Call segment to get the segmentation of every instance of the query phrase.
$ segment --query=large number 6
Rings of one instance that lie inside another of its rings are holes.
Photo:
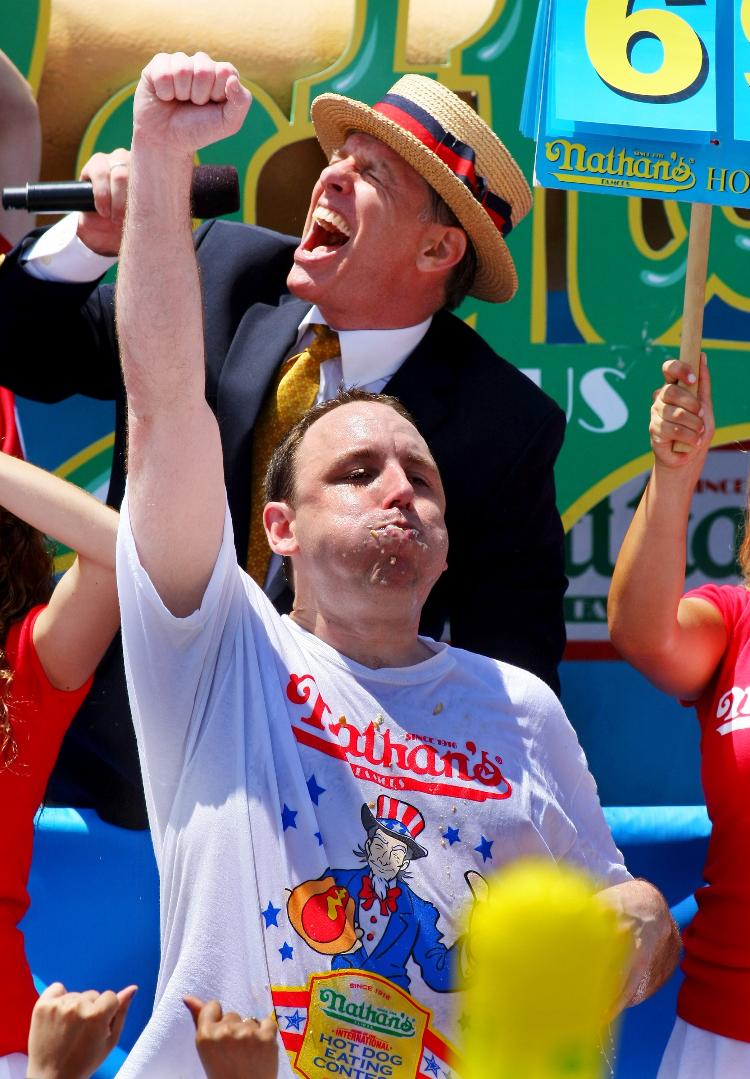
[[[585,41],[590,61],[601,78],[614,92],[626,97],[649,102],[671,102],[685,99],[697,93],[705,81],[709,65],[705,44],[686,20],[673,13],[653,8],[632,12],[634,0],[588,0],[585,17]],[[648,73],[639,72],[632,64],[632,53],[637,43],[644,38],[656,39],[663,48],[663,61],[658,70]],[[666,0],[667,5],[705,4],[705,0]]]

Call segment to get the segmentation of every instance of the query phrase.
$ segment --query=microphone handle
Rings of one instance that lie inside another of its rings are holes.
[[[38,213],[63,213],[71,211],[93,211],[95,207],[92,182],[87,181],[56,182],[51,189],[45,183],[27,183],[24,188],[10,189],[9,195],[3,194],[3,207],[8,208],[16,208]]]
[[[64,213],[72,211],[90,212],[95,209],[92,183],[87,180],[49,183],[28,183],[22,187],[7,187],[2,190],[2,204],[5,209],[19,209],[34,213]],[[230,166],[219,166],[205,165],[194,168],[191,189],[191,209],[194,217],[207,218],[235,212],[240,206],[239,183],[236,169]]]

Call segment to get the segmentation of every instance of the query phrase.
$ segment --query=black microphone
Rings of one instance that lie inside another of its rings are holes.
[[[2,206],[6,209],[19,209],[34,213],[64,213],[70,211],[91,211],[95,209],[92,184],[87,181],[29,183],[22,187],[7,187],[2,190]],[[201,165],[194,168],[191,186],[191,213],[194,218],[212,218],[237,211],[240,206],[240,194],[237,170],[232,165]]]

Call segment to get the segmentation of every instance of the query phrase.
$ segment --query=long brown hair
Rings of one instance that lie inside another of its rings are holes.
[[[741,539],[737,553],[737,561],[746,587],[750,588],[750,538],[749,515],[748,510],[746,510],[741,535]]]
[[[0,509],[0,768],[11,766],[17,758],[18,750],[9,712],[10,688],[13,676],[5,651],[5,641],[10,627],[36,605],[48,601],[52,591],[54,564],[51,547],[43,534],[6,510]]]
[[[747,493],[742,522],[738,530],[737,541],[736,560],[742,576],[745,587],[750,589],[750,477],[747,483]]]

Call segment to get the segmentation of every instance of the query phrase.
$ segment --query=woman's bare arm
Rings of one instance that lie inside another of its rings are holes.
[[[666,693],[683,698],[695,699],[708,684],[726,648],[726,631],[720,614],[710,603],[699,600],[683,600],[688,519],[692,498],[714,430],[709,373],[703,358],[697,399],[679,383],[688,378],[688,369],[677,361],[668,361],[664,366],[666,385],[655,395],[650,428],[655,464],[647,486],[617,558],[608,604],[610,636],[621,655]],[[691,447],[687,453],[675,453],[671,446],[676,438]]]
[[[119,514],[76,486],[28,462],[0,452],[0,505],[38,530],[53,537],[87,559],[114,571],[116,538]]]
[[[78,688],[91,675],[117,630],[119,618],[114,569],[118,514],[81,489],[29,463],[0,453],[0,506],[78,552],[77,559],[58,584],[46,609],[41,613],[34,626],[34,642],[41,662],[50,681],[59,688],[67,690]]]

